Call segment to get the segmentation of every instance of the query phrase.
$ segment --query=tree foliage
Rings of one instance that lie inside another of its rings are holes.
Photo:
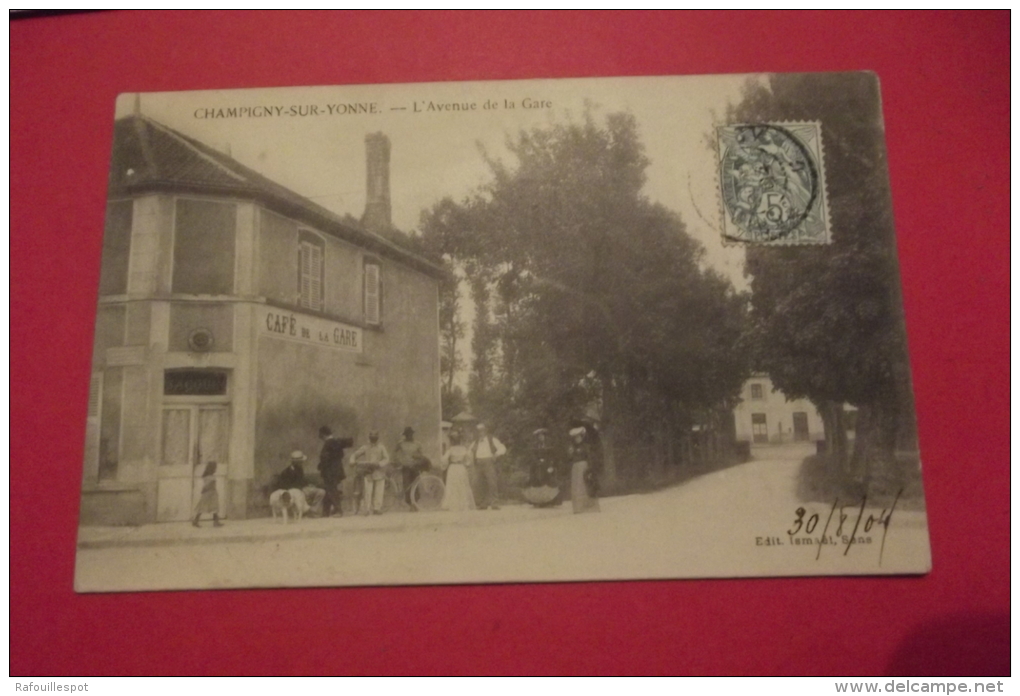
[[[606,437],[646,437],[651,427],[682,424],[683,416],[732,402],[747,373],[746,358],[738,348],[747,302],[720,276],[701,267],[703,251],[677,214],[647,200],[642,192],[648,162],[632,115],[612,113],[601,123],[589,114],[581,122],[563,123],[521,132],[507,141],[510,161],[486,157],[492,180],[461,204],[446,199],[423,214],[421,230],[428,243],[463,273],[474,306],[470,400],[476,415],[497,421],[512,439],[539,425],[557,425],[598,408]],[[456,332],[456,325],[447,320],[443,330]]]
[[[777,387],[790,397],[808,397],[820,407],[840,465],[848,466],[838,417],[844,402],[860,408],[856,450],[849,466],[858,478],[866,478],[873,465],[891,462],[896,443],[909,443],[914,437],[911,396],[878,86],[873,75],[863,74],[772,75],[768,85],[749,83],[742,102],[728,115],[733,122],[820,121],[832,244],[812,247],[748,247],[746,267],[753,296],[748,344],[753,347],[756,368],[768,373]]]

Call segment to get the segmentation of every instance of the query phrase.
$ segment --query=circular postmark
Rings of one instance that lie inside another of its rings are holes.
[[[721,156],[721,190],[723,202],[732,221],[748,241],[770,241],[784,239],[798,229],[811,212],[819,193],[818,168],[811,152],[799,138],[788,129],[776,124],[727,126]]]

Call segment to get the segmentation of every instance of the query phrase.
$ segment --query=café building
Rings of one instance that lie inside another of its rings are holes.
[[[266,514],[265,489],[296,448],[310,456],[305,472],[314,473],[322,424],[361,443],[375,429],[390,448],[406,425],[414,427],[428,457],[438,459],[441,439],[438,307],[438,283],[444,271],[390,239],[389,140],[381,133],[366,135],[367,203],[362,218],[342,217],[272,181],[221,152],[139,114],[116,121],[91,376],[81,524],[133,524],[188,520],[201,483],[198,479],[207,462],[216,461],[221,516],[238,519]]]

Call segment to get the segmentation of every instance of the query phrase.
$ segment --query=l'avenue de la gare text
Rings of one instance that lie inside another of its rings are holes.
[[[519,101],[510,99],[488,99],[477,101],[443,102],[427,100],[416,100],[412,102],[411,110],[415,113],[439,113],[485,111],[502,110],[513,110],[519,108],[524,110],[545,109],[553,108],[552,101],[527,97]]]

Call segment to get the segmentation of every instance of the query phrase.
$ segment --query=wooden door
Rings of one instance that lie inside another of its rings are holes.
[[[752,439],[755,444],[767,444],[769,440],[768,435],[766,414],[762,413],[752,413]]]
[[[793,412],[792,416],[793,420],[793,431],[794,441],[807,441],[809,438],[809,432],[807,414],[806,412]]]
[[[218,486],[222,492],[221,480],[225,477],[229,463],[229,433],[228,408],[220,405],[180,404],[165,407],[163,411],[161,457],[158,469],[157,521],[182,521],[190,518],[201,488],[201,475],[208,461],[216,461]],[[222,515],[224,500],[221,494],[220,501]]]

